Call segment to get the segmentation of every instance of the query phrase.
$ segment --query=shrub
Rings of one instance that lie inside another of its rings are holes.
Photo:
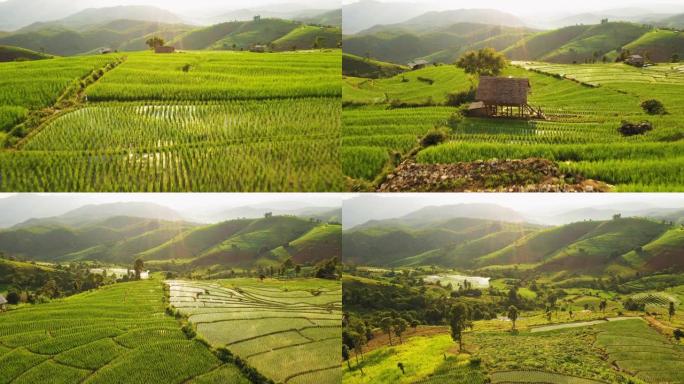
[[[673,335],[675,339],[679,341],[682,338],[684,338],[684,331],[681,330],[681,329],[677,329],[673,331]]]
[[[647,113],[651,115],[661,115],[668,114],[663,104],[659,101],[655,99],[650,99],[642,102],[641,106],[643,110]]]
[[[448,93],[446,96],[446,102],[445,100],[446,105],[453,106],[457,107],[463,104],[475,101],[476,90],[473,88],[468,89],[470,90],[457,92]]]
[[[425,148],[443,143],[447,140],[449,135],[447,131],[443,128],[434,128],[428,132],[421,140],[421,147]]]
[[[433,79],[422,77],[418,77],[417,79],[422,82],[426,83],[430,85],[433,85],[435,81]]]
[[[450,128],[454,129],[458,127],[463,120],[463,116],[461,112],[460,111],[452,114],[448,119],[447,123]]]
[[[653,127],[651,123],[646,121],[637,124],[626,121],[622,121],[622,126],[617,130],[624,136],[629,136],[640,135],[644,134],[649,131],[653,130]]]
[[[9,292],[6,298],[8,303],[12,305],[16,305],[19,304],[20,300],[20,296],[17,292],[11,291],[13,292]]]

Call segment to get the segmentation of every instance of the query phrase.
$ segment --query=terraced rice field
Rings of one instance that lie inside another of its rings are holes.
[[[540,371],[504,371],[491,374],[492,381],[491,382],[495,384],[515,384],[519,383],[550,384],[606,384],[603,382],[566,375]]]
[[[648,305],[654,305],[667,307],[672,301],[675,305],[679,305],[679,299],[672,295],[662,292],[650,292],[648,293],[642,293],[636,294],[630,297],[637,303]]]
[[[606,351],[611,362],[621,369],[626,371],[647,382],[655,384],[676,383],[684,383],[684,351],[672,343],[642,320],[632,320],[620,322],[608,323],[596,327],[600,332],[596,338],[596,345]]]
[[[192,52],[161,56],[148,53],[129,54],[126,61],[87,88],[85,94],[87,101],[80,109],[62,114],[50,120],[17,146],[16,151],[0,152],[0,191],[153,191],[164,192],[187,191],[322,191],[341,190],[343,181],[339,160],[340,118],[340,77],[341,53],[333,52],[282,53],[265,55],[241,52]],[[33,70],[28,67],[15,76],[31,77]]]
[[[97,56],[65,58],[27,62],[0,63],[0,117],[0,132],[8,130],[21,122],[27,115],[30,110],[47,107],[55,103],[65,90],[93,71],[104,67],[117,60],[117,56]]]
[[[189,318],[190,322],[196,326],[198,334],[214,346],[227,348],[265,376],[279,383],[339,383],[341,379],[340,363],[341,333],[341,289],[318,288],[306,290],[295,285],[285,290],[267,286],[244,285],[236,288],[227,283],[188,281],[167,281],[172,305]]]
[[[163,300],[163,285],[157,279],[136,282],[121,283],[46,304],[28,307],[0,314],[0,383],[117,383],[134,382],[157,383],[204,383],[203,375],[216,375],[224,382],[248,384],[236,366],[223,364],[200,342],[187,339],[175,319],[165,314]]]
[[[448,163],[495,159],[514,159],[541,157],[556,161],[563,170],[606,182],[616,186],[617,191],[684,191],[684,174],[680,171],[684,165],[684,122],[684,70],[665,64],[641,70],[621,64],[573,65],[553,65],[541,63],[526,63],[525,68],[510,66],[503,75],[529,78],[531,83],[530,104],[543,109],[548,119],[531,121],[496,119],[466,118],[451,129],[449,142],[423,150],[415,158],[422,163]],[[446,126],[445,122],[457,108],[434,107],[390,109],[388,100],[382,104],[347,91],[349,84],[345,86],[344,102],[375,104],[367,107],[349,106],[343,112],[343,165],[345,174],[353,178],[372,180],[378,175],[395,151],[405,154],[432,126]],[[655,129],[643,135],[624,137],[618,131],[622,120],[637,122],[649,120]],[[658,99],[664,104],[669,114],[656,116],[645,114],[640,104],[647,99]],[[471,86],[464,73],[454,73],[454,69],[445,66],[428,69],[452,74],[462,86],[451,91],[465,91]],[[403,93],[396,89],[394,94],[403,101],[409,101],[412,89],[411,83],[401,83],[400,76],[394,79],[396,88],[403,88]]]

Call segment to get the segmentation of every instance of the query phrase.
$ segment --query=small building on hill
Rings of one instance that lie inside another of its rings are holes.
[[[416,70],[426,68],[429,63],[428,61],[424,60],[420,59],[422,60],[415,60],[409,63],[408,64],[409,68],[411,68],[411,70]]]
[[[175,47],[171,46],[156,46],[155,49],[155,53],[160,54],[167,54],[174,53],[175,51]]]
[[[255,45],[250,48],[251,53],[252,52],[260,53],[264,53],[267,51],[267,47],[264,45]]]
[[[114,51],[110,48],[102,48],[100,51],[101,54],[110,54]]]
[[[0,312],[6,310],[6,305],[7,307],[8,302],[4,296],[0,295]]]
[[[537,110],[528,104],[528,95],[531,89],[529,79],[525,78],[500,77],[482,76],[476,94],[476,102],[469,106],[468,113],[470,116],[489,117],[496,117],[543,118],[543,114],[541,110]]]
[[[625,61],[626,64],[631,65],[637,67],[642,67],[646,64],[645,59],[643,56],[635,54],[636,55],[631,55],[626,58]]]

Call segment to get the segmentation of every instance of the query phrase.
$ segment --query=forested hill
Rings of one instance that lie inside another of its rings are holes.
[[[344,261],[350,264],[399,267],[434,266],[465,269],[512,268],[528,268],[544,274],[550,274],[562,272],[594,275],[648,273],[670,270],[684,271],[684,260],[676,255],[684,248],[684,227],[673,222],[646,218],[625,218],[617,216],[611,220],[595,221],[585,221],[554,227],[543,227],[522,223],[470,218],[453,218],[418,227],[399,224],[395,221],[382,221],[361,226],[343,234]]]
[[[684,33],[676,29],[658,28],[650,25],[627,22],[607,22],[591,25],[582,24],[551,30],[537,30],[521,26],[503,26],[496,24],[462,22],[454,17],[454,23],[446,25],[443,20],[439,23],[401,24],[375,27],[361,33],[344,37],[344,52],[351,54],[397,64],[405,64],[416,59],[424,59],[430,62],[452,63],[466,51],[489,47],[503,52],[510,60],[531,60],[558,63],[579,63],[599,61],[614,61],[623,50],[642,55],[659,62],[670,62],[674,56],[684,57]]]
[[[169,261],[176,260],[194,266],[210,266],[220,264],[226,267],[244,267],[276,265],[288,259],[301,264],[314,264],[321,260],[339,257],[341,250],[340,239],[341,225],[333,222],[328,223],[312,218],[300,218],[293,216],[276,216],[253,219],[232,220],[210,225],[200,225],[187,222],[124,216],[113,216],[99,221],[82,224],[72,222],[68,224],[54,220],[39,220],[0,231],[0,253],[17,259],[52,262],[97,261],[127,265],[138,258],[148,261]]]

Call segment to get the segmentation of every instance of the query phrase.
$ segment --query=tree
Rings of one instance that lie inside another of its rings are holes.
[[[668,311],[669,317],[669,321],[671,321],[673,316],[675,315],[675,307],[674,302],[670,301]]]
[[[59,287],[57,285],[56,281],[53,279],[49,279],[41,288],[39,292],[41,294],[49,298],[56,298],[60,296],[61,294]]]
[[[343,344],[342,347],[342,355],[343,361],[346,361],[349,369],[350,371],[352,370],[350,362],[350,353],[349,349],[347,345]]]
[[[390,345],[392,345],[392,333],[394,322],[392,318],[390,317],[384,317],[380,322],[380,326],[384,333],[388,334],[389,338]]]
[[[606,300],[602,300],[599,304],[599,308],[604,314],[607,307],[607,303]]]
[[[472,323],[469,318],[469,310],[467,306],[463,303],[457,303],[451,310],[449,314],[449,323],[451,330],[451,336],[453,340],[459,344],[459,351],[463,351],[463,333],[466,328],[472,327]]]
[[[518,317],[518,309],[513,305],[511,305],[508,309],[507,315],[508,317],[512,322],[512,330],[515,331],[515,324]]]
[[[506,66],[507,62],[504,55],[491,48],[484,48],[477,51],[468,51],[455,63],[467,73],[472,74],[476,74],[482,76],[498,76]]]
[[[403,341],[401,337],[402,335],[406,330],[409,324],[405,319],[401,318],[397,318],[394,322],[394,331],[397,336],[400,340],[400,343],[404,342]]]
[[[416,320],[414,319],[410,321],[410,325],[412,329],[413,327],[414,332],[416,331],[417,327],[419,324],[420,323]]]
[[[165,45],[165,40],[157,36],[153,36],[146,41],[146,45],[147,45],[152,49],[153,49],[157,47],[161,47]]]
[[[517,293],[517,289],[518,288],[514,287],[510,289],[508,295],[509,303],[512,304],[516,304],[519,302],[519,298]]]
[[[295,271],[295,276],[298,276],[300,274],[301,270],[301,266],[298,264],[296,264],[294,269]]]
[[[547,321],[551,323],[552,309],[549,305],[548,307],[547,305],[545,314],[546,312]]]
[[[9,292],[6,298],[7,302],[12,305],[18,305],[21,299],[20,294],[15,291],[11,291],[13,292]]]
[[[133,268],[135,272],[135,276],[137,280],[140,280],[141,274],[144,268],[144,263],[142,259],[139,258],[134,261],[134,265]]]

